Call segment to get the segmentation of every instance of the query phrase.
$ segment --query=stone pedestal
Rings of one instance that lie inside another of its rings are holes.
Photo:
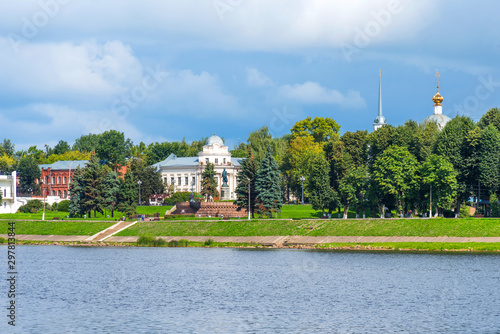
[[[221,186],[221,200],[230,200],[230,190],[228,185],[226,184]]]

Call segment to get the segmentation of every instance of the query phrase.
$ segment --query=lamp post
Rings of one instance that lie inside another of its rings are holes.
[[[302,205],[304,205],[304,185],[305,177],[301,176],[300,179],[300,180],[302,183]]]
[[[32,187],[28,188],[28,191],[31,195],[30,197],[32,197],[32,192],[32,188],[30,188]]]
[[[141,203],[141,187],[142,181],[140,180],[139,179],[137,183],[139,187],[139,207]]]
[[[432,183],[430,186],[430,205],[429,218],[432,218]]]
[[[250,186],[251,182],[250,178],[247,178],[248,182],[248,220],[252,219],[250,218],[251,214],[250,215],[251,207],[251,190]]]
[[[43,208],[42,221],[44,221],[45,215],[45,192],[43,188],[43,181],[39,182],[42,184],[43,202]]]

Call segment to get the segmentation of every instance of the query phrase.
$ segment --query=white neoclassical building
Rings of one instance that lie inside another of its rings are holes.
[[[237,183],[236,176],[240,169],[241,158],[232,158],[228,146],[224,145],[223,140],[214,134],[203,147],[203,151],[198,153],[198,157],[178,157],[172,154],[162,161],[153,165],[161,172],[164,183],[174,186],[174,191],[188,191],[201,192],[201,175],[208,161],[214,165],[219,193],[222,185],[222,174],[225,169],[227,173],[228,183],[230,194],[230,199],[236,199],[235,191]]]
[[[16,173],[15,171],[10,175],[0,175],[0,190],[2,197],[0,209],[0,213],[15,213],[19,206],[16,199]]]

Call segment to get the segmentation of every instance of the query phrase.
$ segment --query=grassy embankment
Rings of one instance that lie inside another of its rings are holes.
[[[86,235],[90,236],[113,225],[115,223],[105,222],[79,222],[64,220],[66,221],[15,221],[15,233],[18,234],[45,235]],[[0,234],[8,234],[9,225],[9,221],[0,221]]]
[[[492,237],[500,236],[500,219],[445,219],[440,218],[436,219],[393,219],[347,220],[310,220],[306,221],[294,220],[276,220],[196,221],[188,221],[180,222],[176,221],[140,222],[116,235],[120,236],[137,236],[141,235],[162,236],[270,236],[289,235],[312,236],[423,236],[434,237],[445,236],[468,237]]]

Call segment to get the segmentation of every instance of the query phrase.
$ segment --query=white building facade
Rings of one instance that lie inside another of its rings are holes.
[[[222,183],[223,185],[222,176],[223,171],[226,170],[230,195],[230,199],[236,199],[235,191],[237,184],[236,176],[241,169],[241,158],[232,158],[228,146],[225,146],[222,139],[214,134],[207,142],[202,151],[198,153],[198,157],[178,157],[172,154],[164,160],[153,165],[161,172],[164,183],[168,185],[172,185],[174,192],[182,191],[185,192],[201,192],[201,175],[205,168],[208,162],[213,163],[219,192],[220,194]]]
[[[17,202],[16,193],[16,173],[15,171],[10,175],[0,175],[0,192],[2,196],[1,204],[0,209],[0,213],[15,213],[19,206]]]

